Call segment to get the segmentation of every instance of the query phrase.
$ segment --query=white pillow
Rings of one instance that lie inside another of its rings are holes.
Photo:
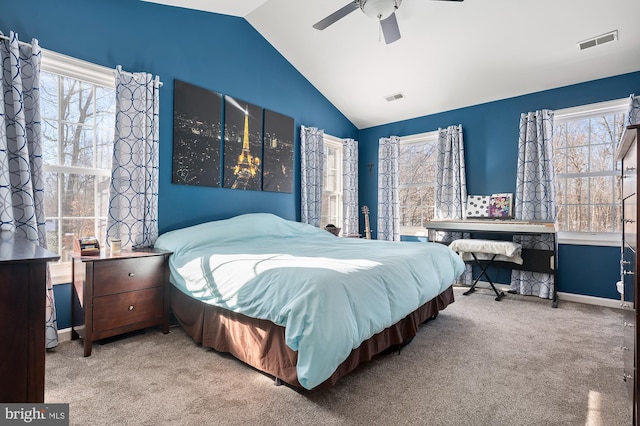
[[[453,250],[459,253],[461,257],[464,261],[469,261],[474,259],[471,253],[475,253],[478,260],[491,260],[494,254],[497,256],[493,260],[516,263],[521,265],[523,261],[521,254],[522,245],[520,244],[507,241],[476,239],[459,239],[454,241],[448,246]]]
[[[450,244],[450,248],[458,253],[462,252],[496,254],[507,256],[513,256],[520,253],[522,248],[521,244],[507,241],[476,239],[457,239]]]

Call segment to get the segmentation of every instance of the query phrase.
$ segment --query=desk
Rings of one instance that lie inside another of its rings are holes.
[[[465,232],[470,233],[534,236],[549,236],[552,241],[553,250],[546,250],[522,248],[523,265],[519,265],[507,262],[493,262],[491,265],[512,269],[549,274],[553,276],[553,297],[552,305],[555,309],[558,304],[557,290],[558,248],[555,224],[551,222],[535,222],[511,220],[501,220],[486,219],[482,220],[433,220],[426,223],[424,227],[431,231]]]

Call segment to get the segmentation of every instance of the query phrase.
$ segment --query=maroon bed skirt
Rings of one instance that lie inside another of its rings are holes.
[[[171,304],[172,312],[183,328],[195,342],[220,352],[226,352],[251,366],[293,386],[302,388],[297,379],[296,367],[297,353],[285,345],[285,328],[266,320],[256,319],[201,302],[188,296],[172,285],[171,290]],[[373,336],[351,352],[350,356],[338,367],[331,377],[314,389],[332,386],[343,376],[355,369],[359,364],[371,360],[374,356],[415,336],[421,323],[436,315],[454,300],[453,288],[449,287],[442,293],[422,306],[394,325]]]

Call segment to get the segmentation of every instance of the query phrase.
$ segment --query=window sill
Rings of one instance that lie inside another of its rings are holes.
[[[400,235],[405,236],[428,237],[428,231],[426,228],[418,226],[401,226],[400,229]]]
[[[49,267],[52,285],[64,284],[68,284],[72,282],[71,269],[71,262],[63,262],[59,263],[53,262],[49,263]]]
[[[622,244],[622,237],[620,233],[598,233],[576,232],[559,231],[557,234],[558,244],[571,245],[609,246],[614,247],[620,247]]]

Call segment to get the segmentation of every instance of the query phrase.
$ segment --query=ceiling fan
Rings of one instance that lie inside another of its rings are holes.
[[[396,17],[395,12],[400,6],[402,0],[355,0],[313,25],[314,29],[322,30],[359,8],[368,16],[379,20],[381,29],[385,39],[385,43],[389,44],[400,39],[400,32]],[[464,0],[439,0],[442,1],[452,1],[461,2]]]

